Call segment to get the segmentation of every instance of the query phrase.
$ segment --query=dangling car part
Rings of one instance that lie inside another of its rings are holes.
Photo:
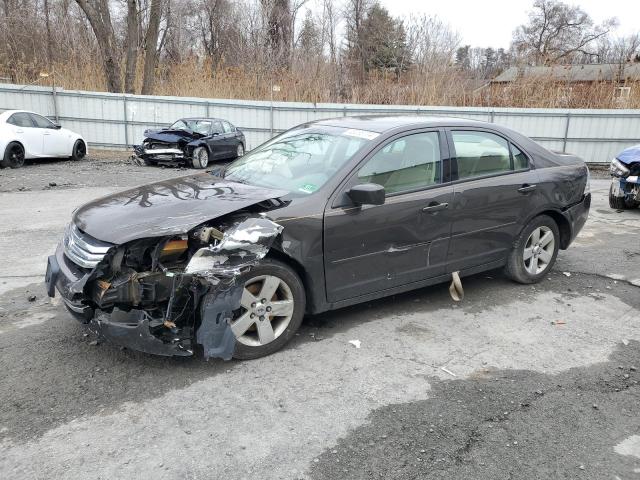
[[[609,204],[611,208],[620,209],[629,209],[638,207],[640,204],[640,144],[624,150],[611,161],[610,172],[612,179],[609,192]]]
[[[147,165],[181,165],[198,169],[206,169],[213,161],[237,158],[244,155],[246,143],[244,134],[236,127],[226,120],[213,118],[185,118],[177,121],[166,129],[154,130],[145,130],[143,144],[134,146],[134,158],[138,162]]]
[[[515,132],[493,124],[457,119],[418,117],[349,117],[308,123],[289,130],[214,173],[203,173],[146,185],[98,199],[77,209],[56,254],[49,258],[46,279],[49,296],[58,293],[73,316],[86,323],[103,338],[126,347],[160,355],[190,355],[199,350],[207,357],[252,359],[278,351],[295,335],[305,313],[319,313],[438,283],[487,270],[504,267],[507,275],[519,283],[539,283],[552,268],[559,251],[568,248],[587,220],[591,199],[588,170],[584,162],[575,156],[556,154]]]

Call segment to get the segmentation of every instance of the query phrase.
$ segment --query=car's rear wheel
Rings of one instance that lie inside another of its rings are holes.
[[[505,271],[508,277],[517,282],[525,284],[535,283],[541,280],[552,267],[555,262],[559,248],[560,238],[558,226],[552,218],[546,215],[540,215],[532,220],[522,231],[514,243],[513,248],[509,256]]]
[[[209,153],[206,147],[201,146],[195,148],[192,154],[192,167],[199,169],[203,169],[207,167],[209,163]]]
[[[632,200],[628,200],[625,195],[621,196],[616,195],[616,190],[614,187],[614,183],[610,184],[609,195],[609,204],[611,208],[621,210],[629,209],[637,207],[639,203]]]
[[[0,161],[0,166],[5,167],[15,168],[19,168],[23,166],[25,161],[25,153],[24,149],[22,145],[16,142],[12,142],[7,145],[3,158]]]
[[[87,150],[86,147],[85,143],[81,140],[77,140],[74,145],[72,152],[72,157],[71,155],[72,160],[77,161],[82,160],[86,155]]]
[[[240,309],[235,314],[230,326],[237,339],[234,357],[240,359],[252,359],[268,355],[280,349],[288,342],[298,329],[304,316],[306,299],[303,285],[297,273],[283,262],[271,259],[264,259],[261,263],[236,280],[244,285]]]
[[[241,143],[239,143],[237,147],[236,156],[238,158],[243,156],[245,152],[244,145]]]

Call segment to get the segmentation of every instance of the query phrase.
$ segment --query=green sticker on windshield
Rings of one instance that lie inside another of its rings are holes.
[[[305,184],[299,188],[299,191],[306,193],[312,193],[316,191],[317,190],[317,186],[313,184]]]

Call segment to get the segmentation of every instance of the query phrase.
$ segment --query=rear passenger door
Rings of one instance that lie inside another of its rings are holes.
[[[529,214],[541,201],[537,189],[537,176],[524,152],[504,137],[494,132],[471,129],[451,129],[448,134],[452,157],[452,178],[454,182],[454,191],[452,205],[452,223],[451,240],[448,257],[448,271],[456,271],[502,261],[508,254],[515,238]]]
[[[329,301],[335,302],[411,283],[444,274],[450,227],[449,205],[452,195],[452,186],[443,183],[443,176],[448,182],[448,165],[443,169],[443,163],[448,156],[444,131],[421,131],[393,138],[369,155],[342,188],[325,213],[324,254],[327,295]],[[353,205],[345,194],[352,186],[362,183],[375,183],[385,187],[386,199],[383,205]]]

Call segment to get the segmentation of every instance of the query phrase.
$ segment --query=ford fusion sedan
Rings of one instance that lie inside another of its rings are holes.
[[[299,327],[304,316],[367,301],[449,280],[455,271],[463,276],[501,267],[512,280],[526,284],[540,281],[552,267],[560,250],[567,249],[587,220],[591,198],[586,164],[576,156],[553,153],[517,132],[493,124],[457,119],[421,117],[350,117],[302,124],[276,137],[212,175],[205,173],[146,185],[98,199],[77,209],[55,254],[49,257],[46,280],[51,297],[57,290],[70,312],[107,340],[129,348],[162,355],[190,355],[200,351],[207,357],[255,359],[284,347]]]
[[[205,169],[212,161],[231,159],[243,156],[245,151],[246,143],[244,134],[235,126],[226,120],[214,118],[186,118],[178,120],[167,128],[158,130],[148,130],[144,132],[145,137],[142,144],[134,147],[135,154],[145,165],[184,165],[198,169]]]
[[[87,152],[86,142],[80,135],[62,127],[47,118],[33,112],[16,110],[9,110],[0,114],[0,151],[4,153],[0,158],[0,167],[18,168],[23,166],[26,159],[67,157],[77,160],[84,158]]]

